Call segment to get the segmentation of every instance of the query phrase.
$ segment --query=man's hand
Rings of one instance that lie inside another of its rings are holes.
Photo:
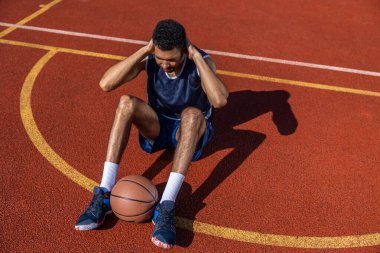
[[[215,65],[213,61],[208,57],[206,61],[196,47],[192,45],[190,41],[187,38],[186,42],[186,46],[188,51],[188,59],[193,60],[199,72],[202,87],[206,94],[211,104],[216,108],[220,108],[224,106],[227,102],[228,92],[227,88],[223,82],[215,75]]]
[[[194,60],[196,56],[200,55],[199,51],[193,46],[189,40],[190,39],[186,39],[186,46],[188,53],[188,57],[190,60]]]
[[[142,47],[132,55],[120,62],[109,68],[103,76],[100,82],[100,87],[105,91],[110,91],[118,87],[124,83],[129,81],[135,78],[141,71],[145,69],[146,64],[145,59],[147,55],[154,53],[154,45],[152,39],[148,44]]]
[[[147,45],[145,47],[146,53],[149,54],[153,54],[154,52],[154,44],[152,38]]]

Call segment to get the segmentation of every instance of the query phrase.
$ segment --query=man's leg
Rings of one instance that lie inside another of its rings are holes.
[[[206,126],[206,122],[202,113],[199,109],[191,107],[184,109],[181,115],[181,124],[176,136],[178,143],[176,148],[171,172],[160,203],[157,207],[152,221],[155,223],[155,228],[152,237],[152,242],[156,245],[163,248],[169,248],[175,244],[174,208],[174,203],[182,184],[199,141],[205,132]]]
[[[129,139],[131,125],[134,124],[143,136],[153,140],[158,137],[160,130],[160,126],[158,118],[156,114],[151,107],[141,100],[135,97],[126,95],[121,97],[119,104],[117,108],[113,124],[110,135],[106,157],[106,161],[104,167],[102,180],[100,186],[105,188],[111,190],[116,182],[117,173],[120,161]]]
[[[124,95],[121,98],[117,108],[114,120],[109,139],[106,160],[115,163],[119,163],[122,155],[128,142],[132,122],[137,128],[144,137],[154,140],[158,137],[160,130],[160,124],[157,115],[151,107],[143,101],[138,98],[132,96]]]
[[[189,167],[197,146],[200,139],[203,135],[205,131],[206,127],[206,122],[202,113],[199,109],[191,107],[184,109],[181,115],[181,124],[179,129],[176,134],[176,138],[178,141],[174,156],[172,167],[168,182],[160,202],[167,200],[175,201],[175,200],[183,181]]]
[[[151,107],[141,100],[135,97],[126,95],[121,97],[120,102],[117,108],[113,124],[110,135],[103,175],[100,187],[94,187],[94,196],[88,208],[79,218],[75,226],[76,230],[87,230],[99,227],[104,221],[105,215],[112,212],[109,203],[110,192],[115,184],[120,160],[128,142],[131,126],[134,123],[141,133],[146,137],[154,140],[159,136],[160,128],[158,117]]]
[[[205,132],[206,126],[206,121],[202,112],[198,108],[189,107],[182,112],[181,117],[181,124],[179,129],[176,135],[178,142],[175,152],[172,168],[172,172],[180,173],[186,175],[188,169],[191,161],[194,154],[199,141]]]

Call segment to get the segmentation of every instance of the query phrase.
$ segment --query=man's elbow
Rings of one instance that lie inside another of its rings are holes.
[[[218,101],[214,101],[213,106],[213,107],[217,109],[220,108],[224,107],[227,103],[227,98],[223,98],[221,99],[216,100]]]
[[[220,108],[224,107],[227,103],[228,95],[229,97],[229,93],[226,89],[223,93],[218,96],[214,97],[213,101],[212,102],[213,107],[216,108]]]
[[[99,83],[100,88],[104,91],[107,92],[111,91],[112,89],[110,84],[102,79]]]

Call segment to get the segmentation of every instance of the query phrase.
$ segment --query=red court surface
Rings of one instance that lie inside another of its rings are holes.
[[[177,200],[177,244],[171,251],[180,252],[380,252],[380,130],[380,47],[380,7],[377,1],[242,1],[238,3],[215,1],[183,3],[164,1],[156,3],[114,0],[110,4],[103,1],[11,1],[0,1],[1,109],[1,190],[2,225],[0,229],[1,252],[163,252],[149,241],[154,226],[149,223],[137,224],[120,221],[112,215],[101,229],[82,232],[74,230],[75,221],[91,200],[90,185],[100,182],[109,133],[117,104],[121,95],[128,94],[146,99],[146,77],[143,72],[138,78],[110,93],[103,92],[98,85],[103,73],[122,57],[127,57],[143,45],[112,41],[110,37],[147,41],[157,21],[164,18],[173,18],[183,23],[193,43],[204,49],[222,51],[224,55],[210,54],[216,63],[219,76],[229,88],[230,94],[227,106],[216,111],[213,123],[216,131],[213,140],[204,152],[202,159],[192,164]],[[143,152],[138,145],[137,130],[133,128],[130,140],[119,169],[119,178],[129,174],[139,174],[150,178],[162,194],[171,166],[173,151],[163,151],[150,155]],[[227,56],[225,52],[346,68],[347,72],[246,59]],[[35,30],[36,27],[107,36],[107,40]],[[30,27],[16,27],[16,23]]]

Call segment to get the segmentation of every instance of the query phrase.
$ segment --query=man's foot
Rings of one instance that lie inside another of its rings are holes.
[[[176,239],[175,218],[174,214],[176,209],[174,208],[175,202],[171,201],[163,201],[162,203],[158,204],[155,210],[152,222],[155,226],[152,236],[152,241],[155,245],[159,247],[168,249],[172,247],[175,243]]]
[[[110,196],[110,192],[105,192],[102,188],[98,187],[94,187],[93,193],[94,193],[92,200],[89,206],[85,211],[79,218],[75,225],[75,230],[89,230],[94,229],[99,227],[103,224],[106,215],[112,213],[112,209],[111,209],[109,200]]]

